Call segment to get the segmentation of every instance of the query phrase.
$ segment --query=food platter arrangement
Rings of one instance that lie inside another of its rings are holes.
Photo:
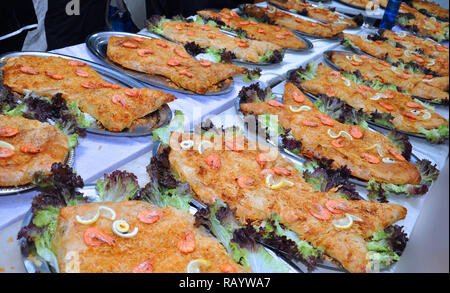
[[[0,195],[14,196],[33,189],[37,192],[18,232],[21,253],[25,269],[31,273],[140,273],[163,272],[186,273],[222,273],[393,272],[405,248],[422,206],[443,164],[415,146],[426,145],[427,150],[443,146],[448,154],[449,48],[438,41],[448,40],[448,14],[425,1],[409,1],[401,7],[398,21],[402,31],[364,29],[365,18],[361,15],[347,15],[315,1],[272,1],[215,10],[202,10],[189,17],[151,16],[144,30],[136,34],[108,31],[91,34],[83,45],[95,57],[94,61],[57,53],[13,52],[0,56],[1,76],[0,109]],[[109,171],[93,184],[86,184],[77,172],[75,151],[94,135],[112,141],[121,138],[147,140],[154,150],[145,165],[148,184],[140,185],[135,174],[123,170]],[[186,97],[208,102],[223,99],[233,109],[237,127],[225,127],[207,120],[190,121]],[[427,35],[417,23],[425,18],[437,28]],[[341,1],[355,8],[366,7],[367,1]],[[265,76],[277,76],[272,80],[262,81]],[[408,31],[414,24],[416,32]]]

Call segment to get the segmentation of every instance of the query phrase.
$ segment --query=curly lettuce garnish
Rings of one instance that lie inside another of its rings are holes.
[[[165,17],[165,16],[156,15],[152,15],[146,22],[147,28],[149,31],[160,35],[164,35],[163,27],[162,26],[163,22],[167,21]]]
[[[32,206],[32,219],[30,224],[22,228],[18,234],[18,239],[24,238],[37,255],[48,263],[53,271],[58,272],[59,269],[56,257],[56,248],[54,242],[57,220],[60,208],[67,206],[71,206],[86,203],[87,199],[76,189],[84,187],[84,183],[81,177],[76,175],[73,170],[69,167],[60,163],[53,163],[51,170],[51,174],[47,175],[40,172],[36,173],[32,182],[40,188],[40,193],[33,199]]]
[[[283,60],[284,52],[283,50],[273,50],[275,51],[270,51],[261,56],[258,57],[259,63],[279,63]]]
[[[403,226],[393,225],[388,227],[373,234],[372,238],[366,244],[371,263],[370,264],[370,271],[378,271],[383,269],[391,265],[395,262],[398,261],[404,250],[406,246],[408,239],[407,234],[403,230]]]
[[[419,133],[425,135],[426,139],[430,142],[434,144],[441,144],[445,142],[445,140],[449,138],[449,127],[448,125],[443,123],[439,127],[439,128],[430,129],[430,130],[419,127]]]
[[[129,200],[133,198],[138,190],[139,186],[136,176],[132,173],[125,171],[117,170],[109,174],[105,174],[103,178],[97,180],[96,187],[96,191],[100,201],[105,202],[119,202],[125,200]]]
[[[200,209],[195,215],[197,226],[206,226],[212,232],[225,248],[235,261],[245,267],[251,267],[254,273],[280,273],[289,271],[289,267],[284,263],[267,252],[262,245],[258,244],[247,232],[244,226],[239,223],[236,218],[234,209],[230,209],[228,205],[220,200],[216,200],[213,204],[204,209]]]
[[[311,244],[304,240],[299,239],[298,235],[294,232],[288,229],[282,224],[280,222],[280,217],[277,213],[272,214],[270,219],[266,220],[259,225],[247,224],[246,230],[253,238],[271,248],[281,251],[285,253],[294,259],[304,262],[307,264],[309,270],[312,270],[316,265],[317,261],[321,256],[324,250],[322,247],[314,248]]]
[[[181,131],[183,130],[184,122],[184,115],[182,111],[176,110],[175,113],[175,117],[171,120],[169,124],[163,127],[161,127],[157,129],[152,132],[152,141],[161,141],[162,144],[167,145],[169,144],[170,135],[172,131]]]
[[[439,174],[439,171],[436,166],[426,159],[418,160],[415,165],[421,175],[422,180],[421,180],[420,184],[412,184],[398,185],[386,183],[378,182],[373,179],[369,180],[367,189],[368,191],[368,196],[370,200],[376,200],[380,202],[388,202],[391,192],[399,194],[402,193],[407,195],[405,196],[417,195],[421,195],[425,194],[428,190],[431,183],[436,180]]]
[[[259,79],[262,71],[262,69],[257,67],[257,68],[251,70],[247,70],[247,72],[243,74],[241,74],[242,81],[246,83],[250,82],[256,79]]]
[[[342,41],[341,40],[341,45],[342,45],[347,48],[349,48],[355,51],[359,52],[360,50],[360,48],[353,43],[350,39],[349,37],[344,37]]]
[[[316,191],[327,192],[337,187],[336,193],[340,194],[345,198],[351,200],[361,200],[362,198],[356,190],[355,184],[351,183],[349,180],[351,176],[351,171],[346,166],[335,169],[331,167],[333,159],[322,158],[317,160],[309,160],[301,165],[297,164],[296,168],[303,176],[306,182],[312,186]]]
[[[259,83],[254,83],[250,85],[242,87],[238,95],[242,103],[266,102],[274,98],[272,94],[272,91],[270,87],[266,87],[264,90],[261,88]]]
[[[400,132],[395,130],[390,130],[387,136],[390,141],[396,146],[397,146],[402,153],[402,156],[408,161],[410,161],[412,153],[412,146],[410,142],[409,141],[409,136]]]
[[[318,95],[318,99],[313,104],[322,112],[341,123],[346,124],[355,125],[359,125],[367,129],[369,124],[365,121],[369,119],[368,115],[362,111],[362,109],[357,110],[343,101],[335,97],[330,97],[320,94],[322,95]]]
[[[313,79],[317,77],[317,65],[314,61],[309,63],[308,63],[306,67],[305,68],[301,67],[298,69],[291,75],[290,80],[291,81],[298,85],[302,80],[309,80]],[[291,76],[293,75],[297,75],[297,78],[294,76]]]

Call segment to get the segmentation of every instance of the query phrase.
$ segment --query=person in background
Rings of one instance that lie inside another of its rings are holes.
[[[0,53],[3,53],[13,51],[21,51],[26,36],[29,30],[33,30],[37,28],[38,24],[32,0],[14,0],[12,1],[2,1],[0,12]]]
[[[239,4],[251,2],[252,1],[238,0],[146,0],[147,19],[152,15],[163,15],[170,18],[176,15],[188,16],[195,15],[196,11],[204,9],[213,8],[219,9],[226,8],[236,8]]]
[[[74,0],[70,1],[64,0],[48,0],[48,9],[45,18],[45,31],[47,43],[47,50],[52,50],[85,42],[87,36],[92,33],[105,30],[106,28],[106,20],[108,0]]]

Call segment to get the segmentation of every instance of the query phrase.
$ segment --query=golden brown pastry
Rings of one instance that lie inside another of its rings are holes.
[[[206,10],[198,11],[197,14],[204,18],[217,19],[223,22],[228,26],[237,29],[239,28],[245,31],[248,38],[250,39],[269,42],[273,43],[283,48],[300,49],[307,48],[306,44],[293,33],[287,29],[272,25],[263,23],[259,23],[249,20],[244,20],[235,12],[229,9],[225,8],[218,13]]]
[[[131,126],[133,121],[157,110],[163,105],[176,99],[174,95],[151,89],[123,88],[116,84],[112,84],[102,79],[100,75],[91,68],[87,64],[58,57],[47,57],[24,55],[16,57],[10,57],[6,59],[6,64],[3,68],[4,84],[17,93],[24,94],[28,91],[32,91],[37,95],[50,98],[57,93],[61,93],[63,98],[68,101],[76,101],[82,111],[87,113],[94,117],[107,129],[111,131],[120,131]]]
[[[409,71],[398,68],[378,59],[362,55],[356,55],[347,53],[333,52],[329,55],[333,63],[345,71],[352,73],[359,71],[366,80],[373,81],[377,80],[384,84],[394,84],[411,95],[420,98],[438,102],[444,102],[449,99],[449,94],[446,90],[448,89],[449,82],[447,77],[434,77],[421,74],[416,74]],[[356,58],[359,62],[354,61]]]
[[[258,115],[267,114],[277,115],[279,124],[286,129],[291,129],[292,136],[302,142],[302,156],[320,158],[325,157],[334,160],[332,166],[336,168],[347,166],[354,176],[367,181],[373,178],[378,181],[396,184],[418,184],[421,180],[418,170],[401,155],[401,151],[390,142],[388,138],[381,134],[355,125],[348,125],[340,123],[327,116],[314,106],[312,102],[293,84],[288,82],[285,87],[283,98],[284,104],[273,106],[268,102],[252,103],[246,103],[239,105],[244,113],[249,113]],[[290,106],[295,109],[305,105],[311,109],[295,113],[289,109]]]
[[[337,72],[324,65],[319,64],[316,72],[317,76],[310,80],[303,80],[299,86],[306,91],[316,95],[321,94],[337,97],[354,108],[359,109],[366,113],[387,113],[393,116],[392,123],[396,129],[408,132],[416,133],[420,133],[420,128],[429,129],[437,129],[443,124],[448,125],[448,121],[432,110],[424,107],[415,101],[409,96],[393,90],[386,90],[380,91],[363,85],[359,85],[352,81],[343,77]]]
[[[313,6],[309,3],[306,3],[295,0],[270,0],[269,2],[284,9],[289,10],[294,10],[298,13],[305,16],[321,21],[329,23],[346,23],[353,27],[359,26],[355,21],[351,19],[338,14],[331,10],[325,7],[317,7]]]
[[[35,173],[39,171],[49,174],[53,163],[64,163],[69,150],[69,141],[67,136],[57,128],[46,123],[20,117],[12,117],[4,115],[0,115],[0,186],[18,186],[30,183]],[[15,148],[11,149],[7,144]]]
[[[55,244],[60,272],[67,273],[145,273],[185,273],[189,262],[200,258],[210,263],[210,266],[202,266],[201,272],[210,273],[222,273],[221,266],[227,264],[239,272],[246,272],[247,270],[234,262],[219,242],[203,228],[194,226],[194,217],[187,212],[170,207],[160,208],[141,201],[121,201],[123,202],[94,203],[65,207],[60,210],[55,239]],[[76,220],[76,215],[81,217],[94,214],[99,206],[105,206],[112,209],[116,212],[116,219],[126,220],[130,227],[130,231],[139,228],[136,236],[128,238],[121,237],[115,234],[112,229],[112,220],[101,216],[94,224],[88,225],[79,224]],[[179,242],[189,234],[189,239],[181,247]],[[148,214],[147,224],[139,219],[145,219]],[[103,241],[96,237],[103,237]]]
[[[300,17],[295,17],[294,15],[278,10],[273,7],[269,6],[267,8],[256,6],[257,5],[246,4],[244,7],[244,11],[251,16],[258,18],[265,16],[269,17],[271,21],[280,26],[293,30],[313,35],[320,37],[329,38],[334,37],[338,35],[344,30],[350,26],[346,23],[330,23],[326,24],[324,23],[311,21]]]
[[[368,252],[365,241],[375,232],[398,221],[406,216],[406,208],[393,204],[383,204],[361,200],[357,201],[346,200],[333,193],[325,193],[316,191],[304,181],[301,175],[295,171],[294,165],[283,159],[277,150],[264,148],[260,145],[250,149],[246,146],[254,143],[238,135],[234,137],[238,143],[242,143],[243,151],[232,151],[225,146],[231,142],[216,138],[209,140],[215,145],[201,154],[197,151],[198,145],[203,138],[198,135],[189,135],[172,132],[170,139],[170,151],[169,158],[171,167],[179,176],[181,180],[189,183],[199,200],[205,203],[212,203],[219,198],[229,204],[230,208],[236,208],[236,215],[242,221],[260,222],[270,218],[273,213],[280,214],[280,223],[297,234],[300,239],[305,240],[315,247],[322,247],[326,255],[330,256],[351,272],[368,272],[369,261]],[[336,204],[363,220],[355,223],[349,228],[344,230],[335,227],[332,221],[345,217],[343,213],[333,214],[324,206]],[[260,174],[265,169],[277,170],[283,179],[294,183],[284,185],[277,189],[271,189],[265,183],[265,178]],[[183,138],[195,141],[193,148],[188,150],[180,147]],[[267,161],[258,161],[257,157],[261,158],[261,154],[266,155]]]
[[[113,36],[109,38],[107,52],[108,57],[113,61],[127,68],[146,73],[161,75],[167,77],[179,87],[201,94],[205,94],[211,88],[221,82],[238,74],[243,73],[247,69],[231,64],[213,63],[206,60],[202,61],[197,61],[187,53],[183,46],[170,42],[157,39],[143,38],[138,41],[130,37],[125,37]]]

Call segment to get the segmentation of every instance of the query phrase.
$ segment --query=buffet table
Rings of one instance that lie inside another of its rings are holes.
[[[448,160],[449,142],[441,145],[431,145],[422,139],[410,137],[414,153],[420,158],[427,158],[437,165],[441,172],[439,179],[432,185],[428,193],[421,197],[405,199],[403,195],[390,197],[392,203],[400,203],[408,209],[407,219],[398,223],[405,226],[405,230],[410,236],[410,241],[402,258],[390,271],[396,272],[431,271],[444,271],[442,259],[446,258],[448,271],[448,174],[449,164]],[[79,140],[79,145],[76,149],[74,169],[84,179],[85,183],[92,183],[104,174],[116,169],[124,169],[137,174],[141,187],[149,180],[145,168],[151,159],[153,144],[151,136],[137,137],[110,137],[89,133],[86,137]],[[236,125],[243,127],[242,122],[236,114],[234,107],[234,101],[242,87],[248,85],[239,78],[235,78],[233,90],[229,94],[214,96],[201,96],[168,91],[175,95],[178,99],[168,104],[173,111],[180,110],[185,114],[185,127],[190,128],[201,120],[214,115],[213,121],[219,125],[229,126]],[[31,202],[37,191],[32,191],[6,196],[0,196],[0,241],[2,249],[0,256],[0,271],[24,272],[18,244],[15,238],[23,217],[30,207]],[[320,62],[323,52],[334,48],[342,49],[336,40],[310,39],[314,45],[313,49],[300,53],[287,53],[282,63],[262,67],[262,72],[259,82],[267,86],[279,85],[274,87],[274,93],[282,93],[286,72],[312,61]],[[105,64],[90,53],[85,44],[73,46],[53,51],[54,52]],[[449,118],[448,106],[437,106],[436,111],[445,118]],[[367,28],[345,30],[345,32],[361,35],[371,31]],[[337,7],[337,11],[348,12],[349,8],[334,1],[330,5]],[[364,188],[358,186],[358,191],[365,197],[367,193]],[[141,87],[156,88],[144,83]],[[149,35],[144,29],[140,34]]]

